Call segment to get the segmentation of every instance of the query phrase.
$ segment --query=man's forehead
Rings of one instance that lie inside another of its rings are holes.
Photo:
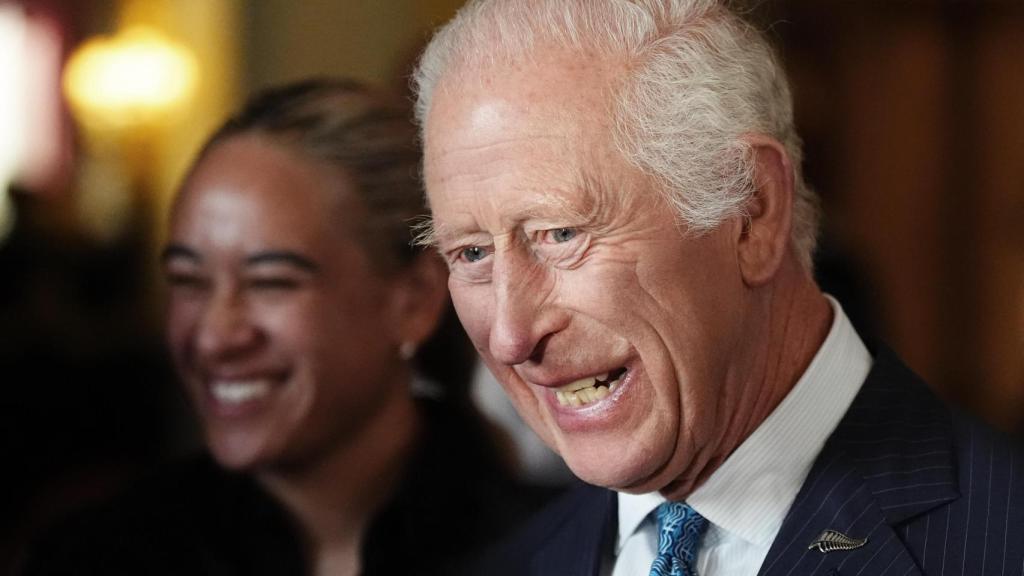
[[[577,62],[558,57],[506,70],[493,66],[474,76],[465,71],[444,79],[425,121],[425,177],[435,221],[436,237],[446,237],[479,226],[480,214],[490,214],[489,228],[509,229],[527,220],[583,221],[599,207],[622,202],[622,198],[609,198],[608,190],[622,191],[624,178],[633,172],[617,151],[612,132],[612,113],[605,69],[599,74],[586,73]]]
[[[503,99],[484,100],[471,109],[468,120],[471,129],[492,129],[496,128],[500,129],[504,124],[509,113],[508,109],[511,104]]]
[[[436,87],[431,108],[426,117],[426,126],[428,134],[435,125],[442,124],[445,130],[452,128],[454,119],[461,117],[462,123],[478,126],[497,126],[496,122],[519,115],[529,115],[553,121],[577,114],[580,109],[600,107],[603,112],[610,110],[610,97],[623,76],[623,63],[566,49],[553,48],[537,54],[509,61],[495,61],[467,63],[445,72]],[[609,115],[601,114],[596,118],[600,120]]]
[[[460,94],[446,94],[439,98],[427,118],[425,136],[426,154],[443,154],[452,149],[468,149],[485,146],[499,142],[526,139],[539,142],[552,137],[552,127],[557,125],[559,137],[568,134],[581,137],[585,131],[604,132],[605,118],[600,115],[580,113],[586,108],[569,103],[569,94],[564,92],[535,99],[528,98],[524,94],[496,88],[492,91],[464,92]]]
[[[434,196],[431,206],[438,232],[451,231],[462,221],[473,219],[476,214],[486,212],[500,216],[503,225],[512,226],[528,220],[564,219],[568,218],[579,219],[592,210],[597,201],[598,191],[590,187],[591,179],[579,176],[561,182],[525,183],[520,185],[512,180],[505,191],[510,192],[497,194],[481,189],[468,189],[462,194],[442,194]]]
[[[510,186],[511,194],[497,194],[479,189],[466,190],[463,195],[444,193],[436,195],[431,207],[432,217],[423,239],[429,244],[442,244],[446,241],[482,233],[503,233],[531,226],[589,226],[612,221],[616,214],[622,215],[631,213],[641,204],[658,201],[658,194],[643,177],[632,178],[620,171],[606,171],[586,166],[571,173],[572,177],[558,184],[540,179],[537,185]]]
[[[568,179],[581,180],[580,175],[569,173],[561,163],[550,163],[539,160],[577,156],[588,161],[597,161],[615,147],[612,129],[612,112],[594,97],[574,98],[572,94],[586,92],[585,88],[569,85],[561,86],[535,98],[513,83],[505,89],[496,86],[492,91],[467,91],[445,94],[438,99],[427,118],[424,147],[425,168],[428,184],[477,173],[478,159],[491,158],[505,154],[518,158],[533,157],[528,171],[530,179],[549,180],[556,186],[569,185]],[[446,162],[451,155],[459,159],[454,163]]]

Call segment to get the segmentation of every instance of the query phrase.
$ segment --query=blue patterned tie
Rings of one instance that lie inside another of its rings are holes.
[[[650,576],[698,576],[695,567],[696,553],[701,538],[709,522],[687,504],[679,502],[665,502],[656,509],[659,533],[658,553],[651,567]]]

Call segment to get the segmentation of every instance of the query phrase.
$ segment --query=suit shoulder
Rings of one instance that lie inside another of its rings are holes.
[[[1007,496],[1006,506],[1014,506],[1024,510],[1024,442],[993,427],[974,416],[955,412],[952,418],[954,450],[956,454],[957,474],[961,494],[966,495],[979,492],[991,492],[990,497]]]
[[[498,542],[460,573],[464,576],[485,575],[490,576],[520,576],[533,573],[534,562],[539,550],[559,546],[569,550],[581,550],[576,544],[587,547],[585,540],[601,539],[616,511],[616,494],[606,489],[580,483],[575,485],[542,509],[508,537]]]
[[[1024,564],[1024,548],[1018,544],[1024,540],[1024,444],[975,417],[942,402],[927,385],[889,352],[876,356],[876,365],[836,434],[846,454],[850,455],[876,503],[924,574],[968,573],[990,575],[1009,573],[1003,569]]]

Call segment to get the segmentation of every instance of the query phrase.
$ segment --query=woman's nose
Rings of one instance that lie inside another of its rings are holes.
[[[201,356],[210,359],[229,357],[246,352],[259,341],[259,332],[256,325],[252,320],[242,299],[235,294],[221,293],[215,295],[208,304],[201,318],[197,333],[197,349]]]

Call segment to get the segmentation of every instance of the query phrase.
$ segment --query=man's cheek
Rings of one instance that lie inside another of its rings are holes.
[[[479,291],[460,288],[451,287],[451,297],[458,317],[467,334],[479,353],[486,357],[488,353],[488,342],[491,325],[491,319],[490,308],[487,301]]]
[[[511,369],[507,368],[495,372],[497,378],[506,392],[516,411],[531,429],[553,450],[558,451],[552,432],[550,423],[545,417],[546,410],[542,396],[515,375]]]

